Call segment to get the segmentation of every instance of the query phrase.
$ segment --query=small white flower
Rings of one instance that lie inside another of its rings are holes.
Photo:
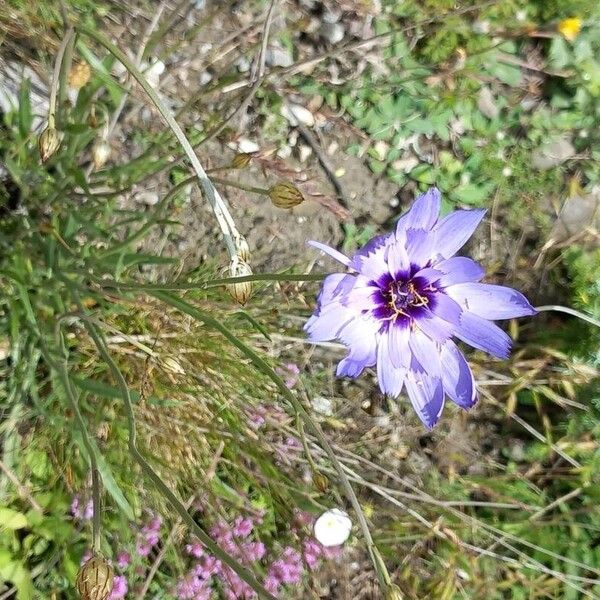
[[[504,177],[510,177],[512,174],[512,170],[509,166],[503,168],[502,173]]]
[[[317,541],[326,547],[338,546],[344,543],[348,538],[351,532],[352,527],[352,523],[347,513],[339,509],[331,509],[322,514],[316,521],[314,525],[314,534]]]

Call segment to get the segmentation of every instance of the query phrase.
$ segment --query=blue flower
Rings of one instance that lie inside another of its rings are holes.
[[[418,416],[428,428],[433,427],[441,415],[446,396],[466,410],[477,402],[477,393],[472,371],[452,337],[499,358],[508,358],[512,339],[492,321],[537,314],[522,293],[507,287],[482,283],[484,269],[470,258],[453,256],[468,240],[484,216],[485,210],[458,210],[443,218],[439,217],[441,197],[437,188],[432,188],[416,199],[412,207],[398,222],[395,232],[374,238],[350,259],[336,250],[318,242],[309,242],[344,265],[348,272],[329,275],[324,280],[315,313],[304,326],[310,340],[316,342],[339,339],[350,351],[337,367],[337,376],[358,377],[366,367],[376,366],[379,386],[384,393],[396,398],[405,389]]]

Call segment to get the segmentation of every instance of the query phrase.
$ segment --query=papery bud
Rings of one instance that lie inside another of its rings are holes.
[[[252,155],[248,153],[238,153],[233,159],[231,163],[231,167],[235,169],[241,169],[246,167],[251,161]]]
[[[404,596],[403,596],[399,587],[394,584],[392,584],[387,587],[385,596],[385,600],[404,600]]]
[[[112,568],[105,559],[100,556],[92,556],[80,569],[77,575],[76,582],[76,586],[79,594],[82,600],[107,600],[113,589],[114,573]]]
[[[329,487],[329,480],[327,476],[319,472],[315,472],[313,476],[313,483],[315,487],[319,492],[324,493]]]
[[[60,134],[54,127],[48,126],[41,134],[38,140],[38,144],[40,155],[42,162],[45,162],[55,154],[60,145]]]
[[[92,149],[92,157],[95,170],[99,169],[105,165],[111,153],[111,149],[109,143],[104,139],[99,139],[94,145]]]
[[[251,282],[240,282],[240,283],[227,284],[227,289],[232,297],[240,304],[244,305],[250,297],[252,290],[252,286]],[[252,275],[252,270],[248,264],[236,258],[231,260],[229,271],[231,277],[240,277]]]
[[[91,74],[91,70],[90,65],[86,62],[82,62],[74,65],[70,70],[68,80],[69,86],[77,90],[83,87],[90,80]]]
[[[271,187],[268,191],[269,198],[276,207],[285,209],[289,209],[298,205],[304,201],[304,196],[296,186],[288,182],[280,182]]]
[[[249,263],[250,261],[250,249],[248,244],[246,240],[243,236],[240,236],[237,242],[237,255],[242,262]]]

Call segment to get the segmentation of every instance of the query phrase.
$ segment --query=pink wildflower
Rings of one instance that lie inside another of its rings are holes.
[[[119,600],[123,599],[126,595],[128,590],[128,583],[126,578],[122,575],[115,575],[113,582],[113,588],[107,600]]]

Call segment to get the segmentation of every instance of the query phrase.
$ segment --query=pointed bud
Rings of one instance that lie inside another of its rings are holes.
[[[42,162],[45,162],[55,154],[60,145],[60,135],[54,127],[48,126],[41,134],[38,140],[38,144],[40,155]]]
[[[252,155],[248,153],[238,153],[233,159],[231,163],[231,167],[235,169],[241,169],[246,167],[251,161]]]
[[[296,186],[288,182],[280,182],[271,187],[268,191],[269,197],[274,205],[279,208],[288,209],[296,206],[300,204],[304,201],[304,196]]]
[[[252,286],[251,282],[240,282],[240,283],[227,284],[227,289],[231,295],[239,304],[244,305],[250,297],[252,290]],[[240,277],[252,275],[252,270],[248,264],[236,258],[231,260],[229,271],[231,277]]]
[[[111,153],[111,149],[109,143],[104,139],[99,139],[94,145],[92,149],[92,156],[94,167],[97,170],[104,166],[109,158]]]
[[[100,556],[92,556],[80,569],[77,575],[76,582],[77,589],[82,600],[107,600],[111,593],[113,588],[114,573],[112,568],[105,559]]]
[[[245,263],[249,263],[251,258],[249,245],[244,237],[240,236],[237,243],[237,254],[240,260]]]
[[[324,493],[329,487],[329,479],[324,474],[319,472],[315,472],[313,476],[313,483],[315,487],[319,492]]]
[[[399,587],[394,584],[392,584],[387,587],[385,598],[387,600],[403,600],[404,598]]]

